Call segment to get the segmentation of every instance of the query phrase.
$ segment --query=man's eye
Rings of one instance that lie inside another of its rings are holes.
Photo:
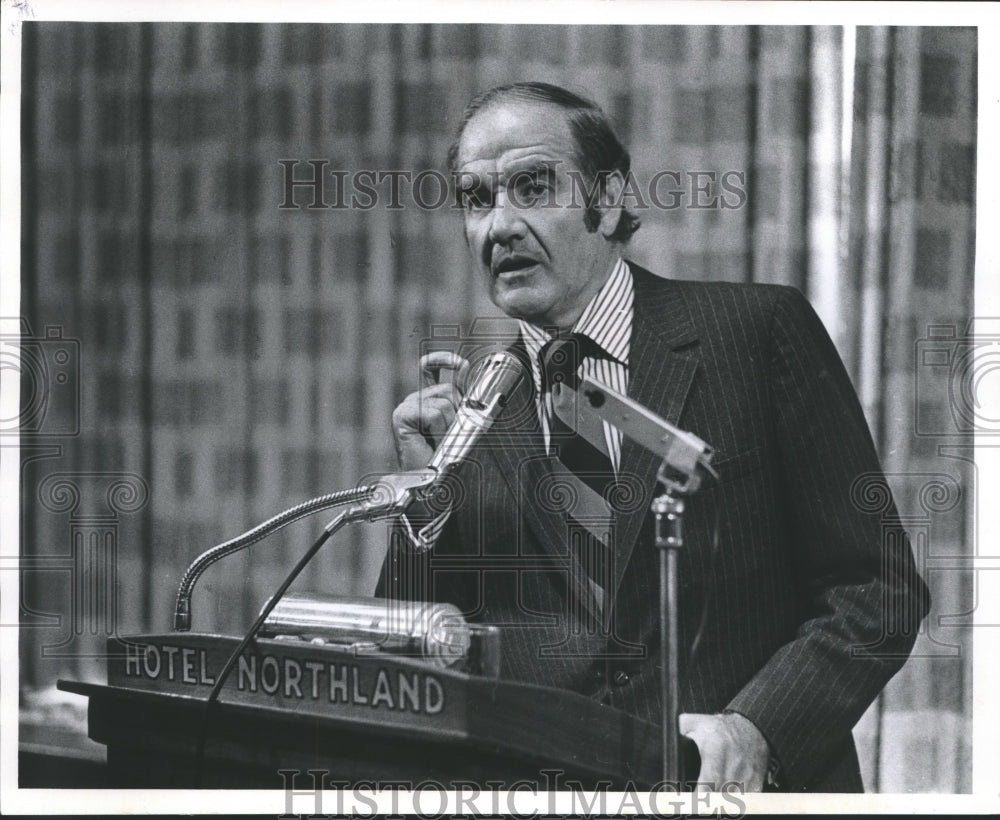
[[[516,194],[519,200],[524,201],[532,201],[540,198],[546,194],[548,187],[544,182],[537,180],[526,180],[516,185]]]
[[[492,195],[487,191],[477,190],[465,192],[462,200],[464,209],[468,211],[474,211],[488,209],[492,207]]]

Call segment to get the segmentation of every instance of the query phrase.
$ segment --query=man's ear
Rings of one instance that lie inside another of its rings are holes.
[[[599,229],[604,239],[609,239],[617,229],[623,211],[622,196],[625,182],[621,172],[616,170],[607,176],[600,200],[597,206],[601,214]]]

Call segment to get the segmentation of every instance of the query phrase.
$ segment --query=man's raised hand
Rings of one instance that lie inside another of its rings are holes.
[[[422,386],[419,390],[407,396],[393,411],[392,426],[398,462],[402,470],[414,470],[426,467],[443,435],[451,425],[465,389],[470,362],[458,355],[447,351],[437,351],[422,356],[420,362]],[[456,371],[452,381],[442,381],[441,377],[444,370]]]

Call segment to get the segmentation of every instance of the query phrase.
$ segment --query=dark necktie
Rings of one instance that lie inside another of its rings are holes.
[[[542,349],[540,355],[543,378],[543,392],[550,393],[553,409],[549,422],[550,444],[564,466],[578,476],[599,495],[604,496],[607,486],[614,478],[613,467],[603,440],[603,426],[597,433],[598,442],[593,442],[559,418],[559,412],[575,412],[575,401],[583,400],[579,393],[574,401],[563,389],[564,384],[573,390],[578,390],[580,364],[584,356],[601,355],[600,347],[588,337],[581,334],[574,334],[569,338],[550,341]]]
[[[605,497],[609,486],[615,480],[612,463],[603,446],[597,446],[558,417],[560,412],[573,414],[573,400],[563,386],[577,391],[579,367],[584,356],[600,355],[602,351],[596,343],[582,334],[575,334],[568,338],[550,341],[540,351],[543,391],[549,393],[553,407],[549,422],[550,444],[563,466],[601,497]],[[573,539],[578,545],[576,552],[588,576],[603,588],[609,584],[607,546],[594,537],[581,534],[579,540]],[[603,429],[591,435],[603,445]],[[575,400],[584,400],[578,394]]]

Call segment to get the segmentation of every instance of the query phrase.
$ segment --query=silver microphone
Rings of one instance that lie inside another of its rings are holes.
[[[485,357],[474,365],[469,377],[469,387],[457,410],[455,419],[441,440],[428,465],[439,473],[462,462],[476,443],[490,428],[503,410],[512,394],[525,376],[525,366],[510,352],[497,352]]]
[[[311,642],[354,647],[359,650],[372,647],[387,653],[416,655],[440,666],[451,666],[466,658],[472,641],[472,630],[457,607],[453,604],[340,596],[335,597],[310,593],[283,596],[268,615],[260,630],[260,637],[295,638]]]

